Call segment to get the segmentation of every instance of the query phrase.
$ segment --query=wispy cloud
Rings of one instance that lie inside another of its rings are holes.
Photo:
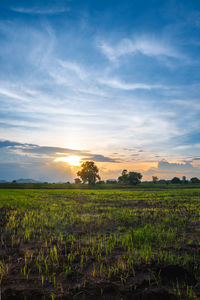
[[[102,84],[109,86],[109,87],[124,90],[130,90],[143,89],[147,90],[156,89],[166,88],[165,86],[159,85],[150,84],[140,83],[127,83],[122,81],[118,79],[112,78],[114,79],[99,79],[99,82]]]
[[[58,59],[57,61],[61,67],[62,66],[65,69],[73,72],[81,79],[83,79],[90,75],[79,65],[75,62],[69,61],[65,61]]]
[[[20,155],[28,155],[31,157],[47,158],[52,159],[56,157],[63,156],[72,155],[70,154],[77,155],[83,157],[82,160],[93,160],[97,162],[111,162],[115,163],[119,162],[119,160],[115,158],[107,157],[103,155],[99,154],[94,154],[87,151],[71,149],[59,147],[47,146],[41,146],[32,144],[15,142],[7,140],[0,140],[0,148],[6,148],[10,151],[12,152],[12,151]]]
[[[27,101],[27,97],[26,99],[21,93],[20,95],[19,90],[16,94],[16,92],[6,88],[0,87],[0,95],[4,96],[8,98],[19,100],[23,101]]]
[[[163,56],[175,58],[180,58],[180,54],[172,46],[158,38],[147,36],[141,36],[143,35],[133,38],[127,38],[123,39],[116,43],[112,45],[104,41],[101,41],[98,46],[100,46],[99,47],[103,53],[109,60],[114,61],[123,56],[128,55],[134,55],[138,53],[139,53],[146,56],[153,57],[159,57]]]
[[[45,8],[37,7],[28,8],[20,7],[12,7],[11,10],[19,13],[28,14],[48,15],[51,15],[64,13],[70,10],[70,8],[66,7],[59,8],[43,7]]]

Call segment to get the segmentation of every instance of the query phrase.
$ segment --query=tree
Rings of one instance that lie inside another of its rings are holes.
[[[74,181],[75,184],[81,184],[81,182],[80,178],[75,178]]]
[[[140,183],[142,178],[142,174],[137,172],[128,172],[127,170],[123,170],[122,173],[122,175],[118,177],[119,184],[120,183],[134,185],[136,185]]]
[[[157,182],[160,184],[168,184],[168,180],[167,182],[165,179],[161,179]]]
[[[182,176],[182,181],[184,184],[187,180],[186,181],[186,176]]]
[[[128,172],[125,168],[122,172],[121,176],[118,177],[118,179],[119,183],[128,184],[128,175],[129,177]]]
[[[191,183],[200,183],[200,180],[196,177],[194,177],[190,179]]]
[[[140,183],[142,178],[142,174],[137,172],[129,172],[128,180],[129,184],[134,185],[136,185]]]
[[[107,181],[106,179],[106,184],[117,184],[117,180],[113,179],[108,179]]]
[[[158,177],[156,176],[152,176],[152,181],[154,184],[158,183]]]
[[[100,185],[102,184],[105,184],[105,181],[101,180],[100,180],[96,183]]]
[[[174,177],[171,181],[172,184],[177,184],[181,183],[181,182],[180,178],[176,177]]]
[[[182,176],[182,183],[184,184],[188,184],[188,180],[187,180],[186,176]]]
[[[93,161],[86,161],[82,163],[81,166],[82,169],[81,170],[77,172],[77,176],[81,177],[83,183],[87,183],[91,185],[95,184],[98,178],[100,181],[99,170],[98,168]]]

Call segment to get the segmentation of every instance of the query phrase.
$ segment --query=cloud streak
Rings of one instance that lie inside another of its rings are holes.
[[[127,91],[132,90],[142,89],[147,90],[156,89],[160,89],[167,88],[161,85],[157,85],[141,83],[127,83],[120,81],[122,80],[117,79],[113,78],[115,79],[101,79],[98,81],[102,84],[109,86],[109,87],[123,90]]]
[[[71,155],[71,154],[76,155],[83,157],[82,160],[93,160],[97,162],[108,162],[117,163],[120,161],[117,159],[98,154],[93,154],[89,152],[80,150],[70,149],[61,147],[41,146],[32,144],[15,142],[7,140],[0,140],[0,148],[7,148],[7,149],[16,153],[20,155],[29,155],[35,157],[47,158],[52,159],[56,157],[61,157]]]
[[[50,8],[52,7],[47,8],[35,7],[31,8],[17,7],[12,7],[11,10],[15,12],[25,14],[42,15],[52,15],[64,13],[69,11],[71,9],[69,8],[64,7],[62,8]]]
[[[104,55],[111,61],[115,61],[121,57],[125,56],[126,55],[132,55],[141,54],[145,56],[154,57],[160,57],[164,56],[172,58],[180,58],[180,54],[170,45],[160,39],[154,38],[156,37],[144,36],[137,36],[139,37],[129,38],[125,38],[116,43],[112,45],[104,41],[100,42],[99,47]]]

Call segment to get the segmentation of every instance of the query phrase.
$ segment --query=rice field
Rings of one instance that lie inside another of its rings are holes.
[[[0,189],[0,285],[3,299],[146,299],[200,299],[200,189],[138,190],[44,190]]]

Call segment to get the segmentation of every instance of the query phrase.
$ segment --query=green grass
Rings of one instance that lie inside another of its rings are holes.
[[[146,191],[142,190],[41,190],[0,189],[1,244],[4,253],[0,255],[0,277],[3,293],[9,288],[9,283],[14,281],[19,286],[23,283],[24,288],[36,285],[43,295],[57,297],[94,292],[104,297],[106,284],[114,285],[118,294],[129,293],[138,293],[145,289],[151,289],[158,286],[165,287],[181,299],[194,299],[199,292],[196,282],[200,275],[200,257],[199,253],[200,243],[200,189],[174,189]],[[172,280],[162,274],[167,266],[178,266],[183,272]],[[145,288],[140,281],[141,273],[145,282]],[[20,275],[16,279],[15,271]]]

